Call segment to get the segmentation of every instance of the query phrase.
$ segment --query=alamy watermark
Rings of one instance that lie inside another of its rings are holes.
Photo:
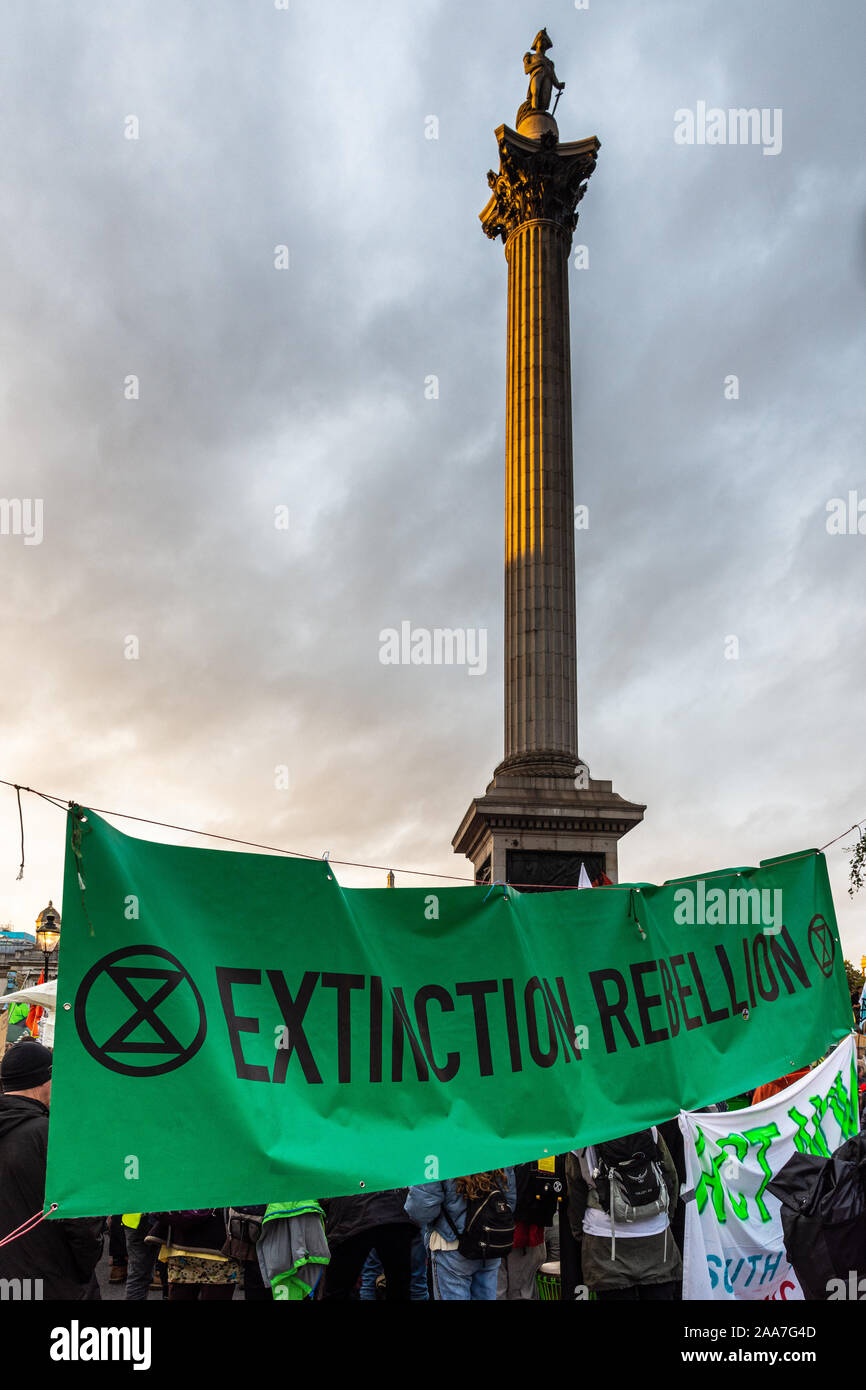
[[[43,1279],[1,1278],[0,1283],[0,1301],[41,1301],[43,1297]]]
[[[487,668],[487,629],[413,628],[409,621],[402,621],[399,631],[392,627],[379,632],[379,662],[384,665],[447,665],[466,666],[468,676],[485,675]]]
[[[5,536],[11,535],[23,537],[25,545],[40,545],[43,539],[43,499],[19,498],[0,498],[0,535]]]
[[[827,1297],[828,1301],[866,1301],[866,1278],[862,1277],[859,1271],[848,1270],[847,1282],[841,1278],[832,1278],[826,1283]]]
[[[776,935],[782,930],[782,889],[730,888],[727,892],[720,887],[707,887],[705,880],[699,879],[694,887],[681,887],[674,892],[674,920],[677,925],[761,925],[765,935]]]
[[[724,108],[708,107],[705,101],[699,100],[695,109],[681,108],[674,112],[674,142],[680,145],[761,145],[763,156],[775,156],[782,152],[782,108]]]
[[[866,535],[866,497],[860,498],[856,490],[848,490],[847,499],[839,498],[830,499],[826,504],[826,531],[832,535]]]
[[[152,1328],[145,1326],[82,1326],[78,1319],[72,1319],[69,1326],[58,1326],[52,1329],[49,1355],[52,1361],[94,1361],[131,1362],[134,1371],[147,1370],[151,1367]]]

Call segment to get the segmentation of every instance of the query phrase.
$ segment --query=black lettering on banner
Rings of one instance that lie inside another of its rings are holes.
[[[561,1034],[564,1045],[564,1053],[566,1062],[570,1062],[572,1054],[576,1060],[581,1060],[581,1054],[576,1042],[575,1027],[563,977],[556,977],[556,983],[559,991],[560,1003],[558,1003],[547,979],[543,977],[543,986],[557,1025]]]
[[[725,1008],[713,1010],[710,1005],[704,982],[694,952],[688,952],[688,959],[695,980],[705,1019],[708,1024],[723,1021],[729,1017],[729,1011]]]
[[[291,996],[282,972],[270,970],[266,972],[287,1028],[288,1047],[277,1049],[272,1080],[276,1083],[285,1083],[289,1060],[296,1052],[307,1083],[321,1084],[322,1080],[303,1029],[303,1020],[319,976],[318,972],[305,972],[295,999]]]
[[[232,995],[232,984],[261,985],[261,970],[215,967],[220,1000],[228,1030],[230,1043],[238,1079],[270,1082],[270,1073],[266,1066],[249,1064],[244,1060],[240,1033],[259,1033],[259,1018],[239,1016],[235,1013]]]
[[[425,1056],[408,1017],[402,988],[395,987],[390,990],[392,1001],[392,1081],[398,1082],[403,1080],[404,1035],[408,1037],[415,1064],[417,1076],[420,1081],[429,1081],[429,1072]]]
[[[515,993],[513,980],[509,978],[502,981],[506,1024],[512,1072],[516,1073],[522,1070],[522,1060],[515,1002]]]
[[[752,974],[748,940],[743,937],[742,942],[745,964],[749,998],[751,1008],[754,1009],[756,1005],[755,991],[754,987]]]
[[[685,965],[685,957],[682,953],[670,958],[670,966],[677,988],[683,1021],[688,1031],[702,1026],[702,1019],[688,1015],[685,1004],[685,999],[694,993],[693,989],[689,986],[684,986],[679,977],[678,970]]]
[[[783,926],[781,932],[772,936],[770,942],[770,947],[776,967],[788,994],[795,993],[795,988],[784,966],[788,965],[805,990],[812,987],[805,967],[787,928]],[[782,944],[783,938],[788,950],[784,950]]]
[[[658,961],[652,960],[631,964],[630,969],[633,988],[645,1043],[650,1044],[666,1040],[669,1036],[667,1028],[653,1029],[650,1019],[650,1010],[662,1004],[662,996],[657,994],[646,995],[643,979],[644,975],[657,969]]]
[[[370,1083],[382,1083],[383,1020],[383,990],[382,977],[374,975],[370,977]]]
[[[731,1009],[732,1017],[741,1014],[748,1007],[746,1000],[739,1000],[731,966],[724,945],[716,944],[715,949],[726,983],[731,1003]]]
[[[666,959],[662,958],[659,961],[659,972],[661,977],[663,994],[667,1012],[670,1029],[670,1037],[675,1038],[679,1033],[681,1026],[678,1008],[674,996],[674,986]]]
[[[486,994],[498,992],[498,983],[494,980],[486,980],[457,983],[454,993],[458,996],[471,996],[472,1000],[480,1075],[484,1077],[493,1074],[492,1056],[487,1013]]]
[[[556,1030],[551,1011],[544,989],[538,977],[531,977],[524,990],[524,998],[529,1049],[533,1059],[538,1066],[545,1067],[553,1065],[557,1057],[558,1050]],[[544,1006],[549,1033],[549,1044],[547,1053],[542,1051],[539,1036],[535,1000],[535,994],[540,994]]]
[[[755,980],[759,996],[768,1002],[773,1002],[779,997],[780,986],[770,963],[768,944],[766,935],[762,933],[753,938],[752,951],[754,963]],[[761,974],[761,965],[759,961],[759,947],[762,948],[763,958],[763,967],[769,983],[765,989]]]
[[[419,1036],[431,1069],[436,1077],[443,1082],[450,1081],[458,1073],[460,1062],[459,1052],[448,1052],[444,1064],[440,1066],[435,1059],[431,1041],[429,1020],[427,1012],[428,1003],[432,1000],[439,1004],[443,1012],[449,1013],[454,1011],[455,1005],[448,991],[442,986],[432,984],[421,987],[415,995],[414,1007]]]
[[[589,972],[589,978],[595,996],[607,1052],[614,1054],[617,1050],[611,1020],[616,1018],[631,1048],[636,1048],[640,1046],[639,1040],[626,1014],[628,999],[628,989],[623,975],[615,969],[609,968]],[[606,981],[612,982],[617,990],[617,998],[612,1001],[607,1000]]]
[[[335,988],[337,992],[338,1079],[341,1084],[351,1082],[351,991],[365,988],[365,979],[363,975],[336,972],[322,974],[321,982],[323,988]]]

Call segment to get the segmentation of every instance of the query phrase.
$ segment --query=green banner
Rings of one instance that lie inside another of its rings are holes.
[[[825,863],[817,850],[669,883],[531,894],[495,887],[346,890],[326,862],[172,846],[128,837],[80,807],[69,814],[46,1198],[58,1204],[57,1217],[259,1203],[377,1190],[476,1172],[611,1138],[741,1092],[814,1060],[851,1030],[851,1009]]]

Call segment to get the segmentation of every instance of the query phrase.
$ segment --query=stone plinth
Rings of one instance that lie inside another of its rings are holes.
[[[577,887],[581,862],[592,880],[604,875],[616,884],[618,880],[617,844],[619,839],[642,820],[645,806],[626,801],[613,791],[611,782],[590,779],[588,788],[577,789],[564,778],[532,776],[497,776],[483,795],[472,802],[452,842],[455,852],[465,854],[474,865],[476,881],[510,883],[525,887]]]

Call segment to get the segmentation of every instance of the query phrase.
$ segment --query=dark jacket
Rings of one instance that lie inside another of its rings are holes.
[[[456,1239],[456,1234],[463,1231],[466,1219],[467,1199],[458,1191],[455,1180],[445,1180],[414,1186],[408,1190],[406,1209],[410,1216],[419,1226],[431,1228],[449,1242]],[[514,1212],[516,1204],[516,1189],[514,1171],[510,1166],[504,1169],[506,1185],[504,1191],[509,1205]]]
[[[8,1245],[0,1246],[0,1278],[42,1280],[42,1297],[46,1300],[83,1300],[93,1271],[101,1256],[103,1217],[90,1219],[46,1220]],[[0,1094],[0,1239],[44,1208],[49,1108],[30,1096]]]
[[[322,1200],[320,1204],[325,1213],[326,1233],[329,1247],[333,1248],[346,1240],[374,1227],[395,1223],[412,1223],[404,1208],[408,1188],[391,1190],[348,1197],[338,1197]]]
[[[516,1192],[515,1221],[525,1226],[539,1225],[540,1206],[537,1195],[538,1191],[536,1184],[540,1177],[554,1180],[553,1172],[542,1174],[537,1161],[514,1165]]]

